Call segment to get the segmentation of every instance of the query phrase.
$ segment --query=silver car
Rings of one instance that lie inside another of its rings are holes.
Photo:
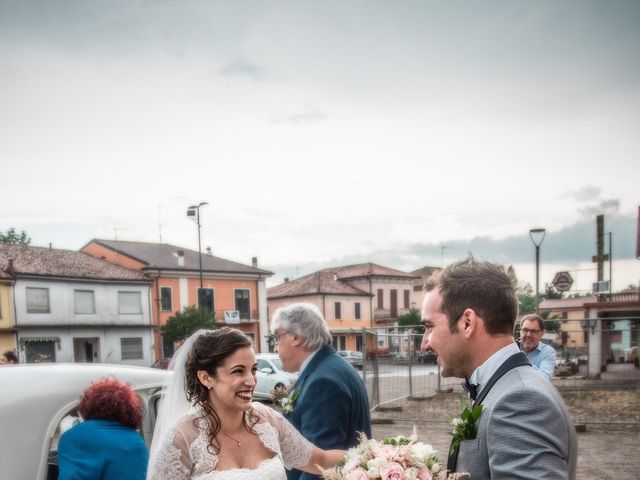
[[[57,444],[62,431],[79,421],[76,411],[80,395],[92,382],[105,377],[114,377],[132,385],[146,410],[141,432],[148,446],[151,441],[161,386],[172,374],[166,370],[118,365],[94,364],[23,364],[0,367],[0,383],[2,390],[0,397],[0,423],[2,430],[2,447],[0,451],[0,478],[15,479],[52,480],[57,479]]]
[[[298,377],[298,374],[288,373],[283,370],[279,356],[276,354],[260,353],[256,354],[257,368],[257,384],[254,390],[254,399],[261,400],[271,400],[273,390],[277,387],[288,387],[294,384]]]

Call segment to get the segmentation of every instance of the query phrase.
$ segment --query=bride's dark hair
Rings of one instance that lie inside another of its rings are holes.
[[[208,447],[212,448],[215,455],[219,454],[220,446],[217,437],[221,427],[221,422],[217,413],[208,400],[210,391],[199,381],[197,374],[198,370],[203,370],[215,378],[217,368],[221,366],[225,360],[239,349],[253,346],[250,340],[242,331],[228,327],[224,327],[216,330],[209,331],[201,335],[195,340],[186,360],[185,368],[186,382],[185,386],[187,399],[202,408],[203,415],[194,419],[194,427],[205,430],[207,424],[211,427],[208,431],[209,443]],[[258,419],[250,415],[245,414],[245,427],[249,432]],[[201,418],[204,422],[199,421]]]

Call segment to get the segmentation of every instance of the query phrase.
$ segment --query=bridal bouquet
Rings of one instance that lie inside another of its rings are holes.
[[[368,439],[361,432],[359,445],[349,450],[336,467],[327,470],[321,469],[322,476],[326,480],[371,480],[375,479],[388,480],[452,480],[468,478],[468,475],[454,474],[447,475],[446,471],[440,465],[435,451],[430,445],[417,441],[416,428],[410,437],[399,436],[386,438],[380,441]]]

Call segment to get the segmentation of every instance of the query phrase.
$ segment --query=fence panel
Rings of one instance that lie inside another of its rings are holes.
[[[637,386],[640,381],[640,372],[638,352],[640,317],[588,319],[571,320],[567,319],[553,319],[546,322],[546,332],[543,341],[556,349],[556,364],[553,381],[558,388],[586,389],[623,387],[631,385]],[[393,327],[389,328],[366,329],[363,333],[363,344],[365,348],[363,375],[372,409],[403,398],[429,396],[443,390],[463,391],[460,386],[461,379],[442,376],[434,355],[420,351],[422,336],[410,328]],[[514,334],[519,337],[519,327]]]

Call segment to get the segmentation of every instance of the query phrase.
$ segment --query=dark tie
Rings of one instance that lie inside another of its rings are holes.
[[[465,379],[465,382],[461,384],[462,388],[466,391],[469,396],[469,397],[472,402],[476,400],[477,396],[477,387],[479,386],[470,383],[468,379]]]

